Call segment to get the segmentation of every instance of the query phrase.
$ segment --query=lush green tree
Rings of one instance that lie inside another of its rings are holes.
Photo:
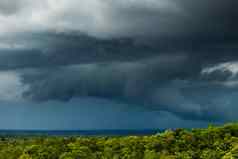
[[[198,129],[186,130],[184,129],[168,130],[164,132],[149,136],[102,137],[24,137],[4,136],[0,137],[0,159],[238,159],[238,124],[226,124],[226,125],[218,127],[212,125],[205,129]]]
[[[158,152],[151,150],[146,150],[144,153],[144,159],[158,159],[160,157]]]

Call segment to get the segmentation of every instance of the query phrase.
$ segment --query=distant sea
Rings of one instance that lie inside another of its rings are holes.
[[[159,133],[164,131],[165,130],[156,129],[152,129],[134,130],[128,130],[122,129],[124,130],[119,129],[121,130],[55,130],[51,131],[45,130],[0,130],[0,136],[119,136],[138,135],[151,135]]]

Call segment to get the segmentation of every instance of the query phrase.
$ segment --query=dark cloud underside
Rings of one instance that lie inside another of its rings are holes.
[[[184,0],[170,0],[166,1],[158,0],[124,0],[120,1],[84,0],[80,2],[73,0],[66,1],[44,0],[35,4],[28,0],[7,2],[3,0],[0,4],[0,72],[12,71],[16,73],[24,87],[22,95],[24,99],[43,102],[51,100],[61,100],[66,102],[73,98],[90,97],[118,101],[135,105],[139,105],[149,110],[167,111],[184,119],[199,120],[213,120],[218,121],[235,119],[237,115],[234,106],[237,102],[237,88],[238,34],[237,30],[238,4],[237,0],[202,0],[198,1]]]

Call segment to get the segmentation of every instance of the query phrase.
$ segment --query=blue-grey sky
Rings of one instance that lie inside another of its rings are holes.
[[[237,102],[238,92],[238,21],[237,0],[202,0],[198,1],[184,0],[122,0],[118,1],[110,0],[42,0],[38,2],[30,0],[0,0],[0,124],[0,128],[17,129],[84,129],[135,128],[197,127],[204,126],[211,122],[218,123],[233,121],[238,119]]]
[[[0,121],[1,128],[8,129],[15,129],[19,130],[24,129],[49,130],[47,129],[60,130],[75,130],[114,129],[146,129],[180,127],[203,127],[212,122],[196,121],[187,120],[187,121],[180,119],[171,113],[158,111],[160,112],[145,110],[139,107],[135,107],[131,109],[129,105],[90,98],[86,98],[82,99],[73,99],[66,103],[52,101],[44,103],[39,104],[35,103],[23,102],[19,103],[9,102],[1,102],[0,113],[1,119],[5,119]]]

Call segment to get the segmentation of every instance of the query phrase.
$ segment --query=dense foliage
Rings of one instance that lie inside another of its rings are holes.
[[[218,127],[210,126],[206,129],[192,129],[194,130],[177,129],[173,131],[169,130],[165,131],[165,132],[150,136],[139,136],[117,137],[0,137],[0,159],[238,159],[238,124],[229,124],[222,127]]]

